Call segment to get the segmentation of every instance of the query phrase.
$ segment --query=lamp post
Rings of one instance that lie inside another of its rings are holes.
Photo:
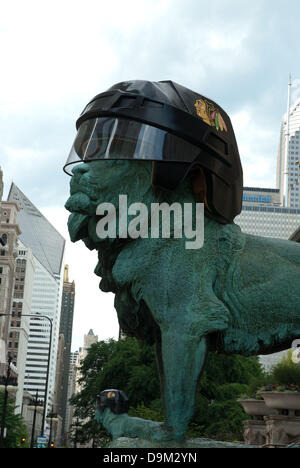
[[[78,429],[81,425],[79,421],[79,418],[77,418],[76,423],[72,424],[74,425],[76,429],[75,430],[74,444],[74,448],[77,448],[77,441],[78,433]]]
[[[30,448],[33,448],[34,446],[35,433],[36,417],[37,410],[42,411],[43,411],[44,407],[44,404],[42,407],[41,403],[43,403],[39,400],[38,399],[38,391],[37,389],[35,399],[30,401],[30,405],[28,405],[28,409],[34,409],[33,419],[32,426],[32,431],[31,435]]]
[[[58,421],[57,414],[53,412],[53,407],[52,405],[52,410],[48,415],[46,419],[48,421],[50,421],[50,431],[48,443],[48,448],[51,448],[52,444],[52,427],[53,421],[57,423]],[[55,437],[54,438],[55,440]]]
[[[53,326],[52,321],[49,317],[45,315],[33,314],[22,314],[23,317],[34,317],[43,318],[48,320],[50,324],[50,335],[49,340],[48,357],[46,375],[45,391],[44,396],[44,408],[42,421],[41,432],[41,436],[45,435],[44,434],[44,430],[46,414],[47,400],[48,387],[49,375],[50,364],[51,352],[52,336]],[[5,316],[13,316],[12,314],[8,314],[0,313],[0,317]]]

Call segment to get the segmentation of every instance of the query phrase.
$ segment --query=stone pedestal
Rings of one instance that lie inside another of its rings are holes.
[[[175,448],[186,449],[209,448],[255,448],[254,446],[250,446],[242,443],[234,443],[218,441],[213,440],[204,438],[190,439],[186,439],[182,441],[159,441],[155,442],[137,438],[121,437],[109,443],[107,448],[148,448],[155,449],[159,448],[164,449],[164,448],[171,449]]]
[[[271,416],[265,416],[266,432],[266,445],[270,447],[284,447],[290,444],[296,439],[300,437],[300,417],[295,417],[280,415],[275,415]]]
[[[266,442],[266,426],[265,421],[261,420],[247,420],[243,422],[244,430],[244,438],[245,444],[250,445],[261,446],[265,444]]]

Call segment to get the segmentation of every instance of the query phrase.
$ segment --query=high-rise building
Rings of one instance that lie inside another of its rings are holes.
[[[18,214],[18,220],[21,230],[20,239],[23,245],[31,249],[34,263],[34,273],[32,289],[32,297],[31,314],[35,316],[30,318],[30,326],[25,374],[24,390],[34,395],[38,389],[40,399],[44,399],[47,392],[46,400],[48,408],[52,408],[55,382],[56,360],[58,344],[62,284],[61,271],[65,244],[65,240],[44,216],[22,192],[16,185],[12,183],[8,197],[8,200],[17,204],[20,210]]]
[[[69,375],[72,334],[75,297],[75,285],[74,281],[70,282],[69,280],[68,265],[65,265],[62,295],[59,336],[60,338],[60,353],[58,353],[58,358],[56,374],[56,406],[56,410],[62,418],[62,434],[63,440],[67,440],[65,436],[67,431],[66,424],[66,416],[68,396]]]
[[[75,392],[76,393],[80,392],[82,387],[79,381],[81,374],[79,369],[81,365],[81,363],[85,358],[91,345],[98,342],[98,336],[94,334],[93,330],[91,328],[88,333],[88,334],[84,335],[84,346],[79,348],[79,352],[78,353],[76,367],[77,365],[77,370]]]
[[[276,238],[288,239],[300,224],[300,208],[285,207],[281,206],[280,190],[267,188],[244,187],[242,211],[235,219],[235,223],[239,225],[243,232],[254,235]]]
[[[67,442],[69,439],[70,431],[70,427],[72,423],[73,417],[73,408],[71,404],[70,403],[70,398],[75,394],[76,382],[76,366],[79,352],[75,351],[70,353],[70,363],[68,381],[68,385],[67,406],[66,411],[65,430],[65,434],[67,434]]]
[[[13,295],[11,310],[10,324],[8,344],[8,349],[11,355],[13,364],[17,367],[18,375],[18,389],[16,395],[16,413],[21,413],[23,400],[25,372],[29,335],[29,328],[32,300],[32,293],[34,273],[34,260],[31,250],[18,241],[18,255],[16,260]]]
[[[287,113],[283,116],[281,125],[279,146],[278,150],[276,182],[277,186],[280,190],[282,196],[284,192],[285,153],[286,155],[287,133],[289,133],[288,141],[288,189],[287,206],[295,208],[300,208],[300,168],[299,163],[300,149],[299,145],[300,131],[300,99],[298,99],[290,108],[289,130],[287,127]]]
[[[94,344],[98,343],[98,336],[94,334],[93,330],[91,328],[88,333],[84,337],[84,346],[79,348],[79,352],[71,353],[71,361],[69,377],[69,397],[78,393],[82,390],[82,384],[79,382],[82,376],[80,370],[82,362],[86,357],[88,353],[89,348]],[[69,406],[67,412],[67,426],[68,433],[71,423],[72,425],[73,412],[72,407]]]
[[[6,314],[0,317],[0,361],[1,365],[7,362],[7,347],[9,330],[10,318],[9,316],[11,309],[13,286],[14,286],[15,264],[17,253],[17,239],[21,232],[17,221],[18,207],[15,202],[8,202],[2,201],[0,208],[0,237],[5,239],[5,245],[0,244],[0,314]]]

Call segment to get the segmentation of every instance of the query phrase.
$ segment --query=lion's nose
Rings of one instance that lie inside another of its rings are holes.
[[[72,171],[73,175],[78,175],[83,174],[89,171],[88,163],[83,163],[81,164],[77,164],[73,167]]]

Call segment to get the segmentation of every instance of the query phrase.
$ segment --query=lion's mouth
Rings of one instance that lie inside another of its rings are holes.
[[[82,240],[87,237],[88,237],[88,227],[89,215],[75,212],[71,213],[68,219],[68,228],[70,237],[72,242],[77,242],[78,240]]]
[[[117,257],[120,252],[129,239],[119,239],[118,235],[115,239],[100,239],[95,234],[95,226],[102,216],[96,215],[96,203],[84,194],[76,193],[67,200],[65,207],[71,213],[68,219],[68,229],[71,241],[75,243],[81,239],[89,250],[98,250],[98,262],[94,271],[96,275],[102,278],[100,285],[100,289],[106,292],[111,291],[116,292],[116,285],[113,279],[112,270]]]
[[[79,240],[83,240],[89,237],[88,227],[90,216],[95,215],[96,209],[95,201],[94,203],[85,193],[77,192],[70,197],[65,204],[65,208],[71,213],[68,219],[68,227],[70,238],[72,242],[76,242]]]

